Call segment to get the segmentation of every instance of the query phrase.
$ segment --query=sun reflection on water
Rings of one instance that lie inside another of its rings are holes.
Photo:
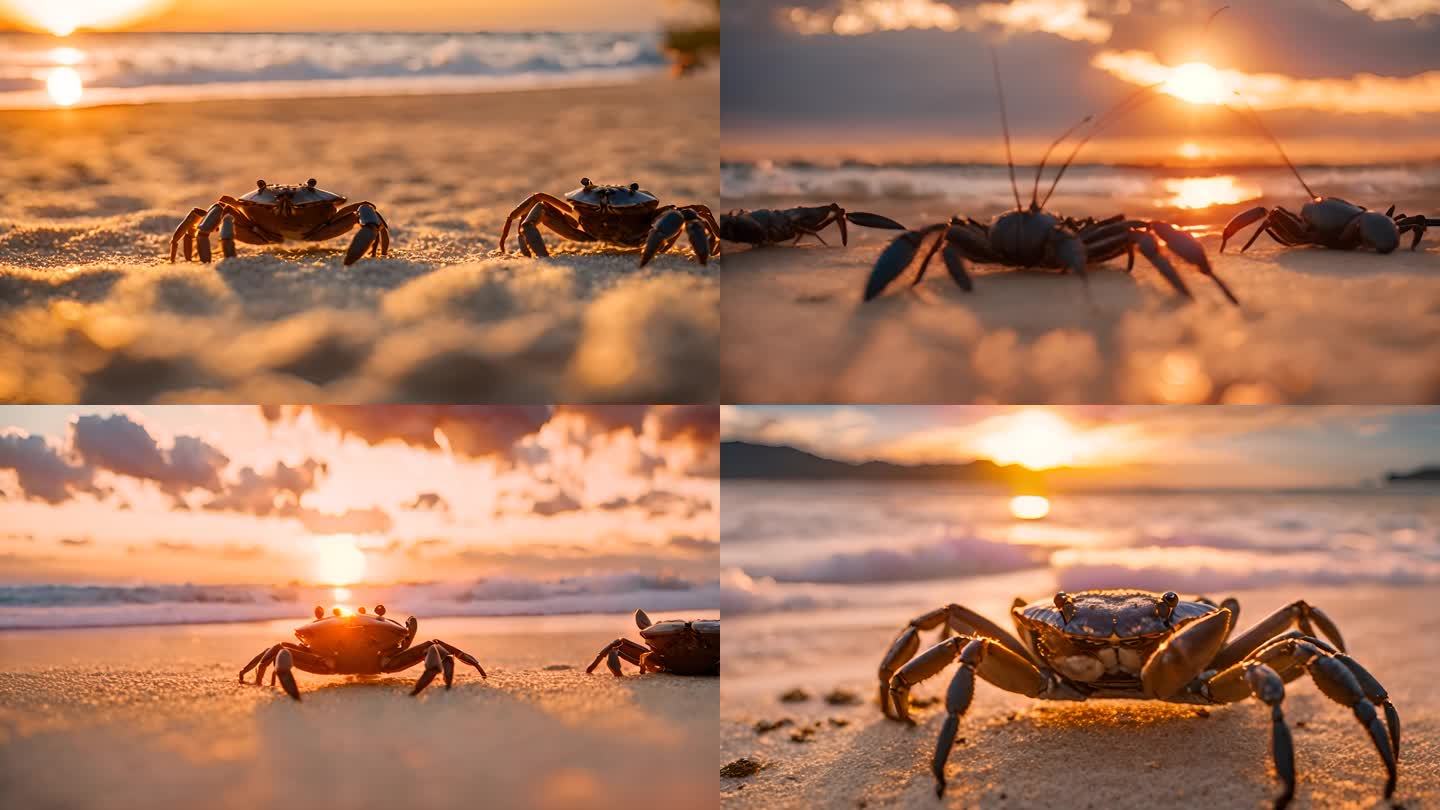
[[[1157,201],[1159,205],[1187,209],[1205,208],[1215,205],[1234,204],[1262,197],[1262,191],[1258,186],[1241,182],[1233,175],[1204,177],[1165,178],[1162,182],[1163,188],[1170,196]]]
[[[46,92],[55,106],[62,107],[68,107],[72,106],[80,101],[84,92],[84,86],[80,74],[73,67],[61,66],[50,70],[45,78]]]

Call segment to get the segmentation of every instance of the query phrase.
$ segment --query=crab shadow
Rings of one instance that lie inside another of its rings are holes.
[[[1406,245],[1389,254],[1381,254],[1367,250],[1341,251],[1312,246],[1285,249],[1253,256],[1262,261],[1269,261],[1286,270],[1310,276],[1341,279],[1377,273],[1396,274],[1421,277],[1434,277],[1436,271],[1433,264],[1422,260],[1401,258],[1411,253]],[[1415,252],[1416,256],[1440,257],[1440,251],[1422,244]]]

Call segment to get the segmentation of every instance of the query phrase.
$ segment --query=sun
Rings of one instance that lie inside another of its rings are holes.
[[[1045,518],[1050,512],[1050,502],[1046,497],[1038,495],[1018,495],[1011,498],[1009,505],[1012,516],[1021,520],[1039,520]]]
[[[1199,62],[1189,62],[1173,68],[1169,77],[1161,88],[1163,92],[1194,104],[1216,105],[1224,103],[1229,100],[1230,95],[1224,79],[1220,72],[1208,64]]]
[[[315,571],[316,581],[322,584],[336,586],[343,586],[355,583],[364,577],[367,565],[365,554],[358,547],[353,537],[348,535],[334,535],[318,539],[316,547],[316,564]]]
[[[100,29],[120,26],[161,10],[173,0],[0,0],[0,10],[9,10],[27,26],[46,31],[61,37],[68,36],[80,28]]]
[[[66,66],[52,68],[46,79],[46,90],[53,104],[60,107],[70,107],[80,101],[84,92],[83,82],[79,74],[74,68]]]
[[[1080,436],[1071,424],[1061,416],[1049,410],[1030,409],[995,419],[992,429],[987,429],[976,442],[975,450],[998,464],[1020,464],[1035,471],[1073,463],[1079,451]]]

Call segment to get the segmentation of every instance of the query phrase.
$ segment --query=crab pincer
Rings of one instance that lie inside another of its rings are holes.
[[[642,637],[648,644],[641,644],[622,637],[605,645],[586,669],[587,674],[592,673],[603,660],[614,677],[622,677],[621,660],[640,668],[642,674],[647,671],[665,672],[682,675],[718,675],[720,666],[720,623],[719,619],[693,621],[671,620],[653,622],[643,610],[636,609],[634,619]]]

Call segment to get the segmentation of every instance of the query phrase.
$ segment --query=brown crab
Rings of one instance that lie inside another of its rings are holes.
[[[288,240],[323,241],[342,235],[359,226],[345,255],[344,265],[352,265],[366,253],[388,255],[390,237],[387,224],[372,202],[364,201],[346,205],[346,197],[317,188],[317,181],[312,178],[304,185],[272,185],[257,179],[255,190],[237,199],[228,195],[221,196],[208,210],[194,208],[176,229],[170,243],[170,261],[175,263],[178,251],[182,246],[186,261],[192,260],[192,247],[198,248],[199,261],[208,263],[211,259],[210,235],[218,229],[224,257],[235,257],[235,241],[259,245],[283,243]]]
[[[582,178],[580,187],[566,194],[564,200],[542,192],[533,194],[508,214],[498,245],[503,252],[512,223],[520,219],[518,236],[522,254],[544,258],[550,255],[538,227],[542,224],[566,239],[584,242],[600,241],[632,247],[642,246],[640,266],[644,266],[658,253],[667,250],[685,233],[699,263],[707,265],[709,257],[719,253],[719,226],[709,208],[701,204],[660,206],[659,198],[632,183],[627,186],[594,184],[589,178]]]
[[[1322,611],[1300,600],[1279,609],[1236,638],[1229,638],[1240,606],[1233,598],[1218,604],[1203,597],[1182,601],[1173,591],[1161,594],[1135,590],[1087,590],[1029,603],[1016,598],[1011,611],[1019,639],[976,612],[952,603],[913,619],[892,644],[879,667],[881,708],[888,717],[909,722],[909,689],[957,660],[961,663],[946,693],[946,711],[932,764],[937,796],[944,795],[946,763],[962,716],[970,705],[977,676],[1007,691],[1047,700],[1084,700],[1092,698],[1144,699],[1193,704],[1227,704],[1255,696],[1271,708],[1273,758],[1284,789],[1274,806],[1285,807],[1293,796],[1295,783],[1293,743],[1281,709],[1287,683],[1307,673],[1325,696],[1351,709],[1372,740],[1388,774],[1383,794],[1388,800],[1396,785],[1400,738],[1399,716],[1381,683],[1346,653],[1338,628]],[[956,633],[919,654],[919,631],[944,627],[941,634]],[[1377,715],[1376,706],[1383,706],[1384,721]],[[1316,626],[1329,642],[1317,637]]]
[[[257,654],[239,673],[240,683],[251,669],[258,666],[254,684],[260,685],[268,665],[275,663],[270,685],[278,678],[287,694],[298,701],[300,697],[291,669],[295,668],[316,674],[339,675],[372,675],[402,671],[424,661],[425,668],[410,695],[414,696],[431,683],[437,674],[443,673],[446,689],[450,688],[453,680],[455,657],[475,668],[484,679],[485,671],[473,656],[443,641],[434,639],[410,647],[418,626],[418,620],[411,615],[404,625],[385,617],[385,606],[377,605],[372,616],[361,606],[356,614],[346,614],[336,607],[328,618],[320,605],[314,608],[315,620],[294,630],[300,644],[281,642]]]
[[[611,673],[617,677],[622,676],[621,659],[638,666],[642,674],[648,671],[663,672],[682,675],[718,675],[720,664],[720,623],[719,619],[694,621],[672,620],[653,622],[644,611],[636,609],[634,616],[640,634],[649,646],[623,638],[616,639],[603,647],[586,670],[587,674],[593,672],[604,658]]]

